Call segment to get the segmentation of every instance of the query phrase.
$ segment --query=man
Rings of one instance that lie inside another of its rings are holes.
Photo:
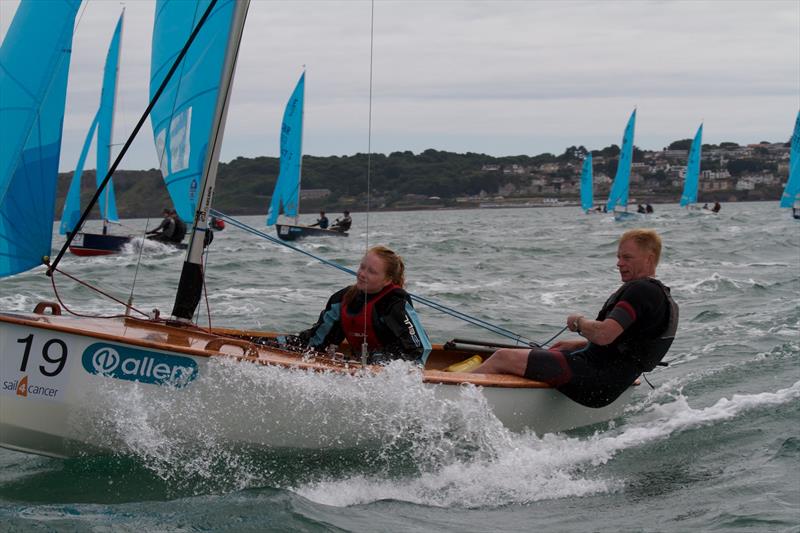
[[[325,215],[325,211],[320,211],[320,216],[315,223],[311,224],[310,227],[318,226],[322,229],[327,229],[329,224],[329,220],[328,219]]]
[[[176,243],[181,243],[183,240],[187,232],[187,227],[181,218],[177,214],[176,210],[172,209],[171,212],[171,216],[173,220],[175,225],[175,229],[172,236],[171,242]]]
[[[671,298],[669,288],[654,278],[661,251],[661,239],[654,230],[635,229],[625,232],[619,240],[617,265],[623,284],[606,302],[594,321],[579,314],[570,314],[566,320],[568,328],[585,338],[558,342],[549,349],[500,349],[472,372],[481,373],[505,373],[519,375],[550,384],[576,402],[591,407],[602,407],[611,403],[634,382],[641,373],[651,371],[664,357],[672,343],[678,325],[678,306]]]
[[[149,239],[161,242],[172,242],[176,227],[174,218],[172,216],[172,211],[168,208],[164,208],[162,212],[163,219],[159,226],[150,231],[146,232],[147,235],[150,235]]]
[[[337,219],[331,227],[331,229],[342,232],[348,232],[352,224],[352,219],[348,210],[343,211],[343,219]]]

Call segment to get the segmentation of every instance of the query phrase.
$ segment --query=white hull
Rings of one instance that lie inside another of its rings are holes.
[[[413,389],[435,411],[458,410],[463,403],[485,401],[498,420],[511,431],[530,429],[540,434],[593,424],[620,416],[633,388],[606,408],[594,409],[578,405],[551,388],[517,377],[446,373],[435,369],[402,374],[399,382],[386,381],[388,372],[379,370],[366,377],[353,375],[359,369],[319,359],[308,361],[288,352],[251,345],[253,352],[241,340],[212,345],[219,336],[194,330],[189,335],[183,330],[156,323],[122,320],[90,321],[94,329],[80,334],[75,328],[86,326],[86,320],[52,316],[0,314],[0,446],[27,452],[55,456],[68,456],[100,450],[126,451],[146,426],[163,439],[211,440],[215,442],[258,447],[323,449],[379,446],[381,442],[395,437],[404,394]],[[397,397],[391,397],[390,387],[396,387]],[[479,388],[461,386],[469,381]],[[380,417],[398,419],[382,423]]]

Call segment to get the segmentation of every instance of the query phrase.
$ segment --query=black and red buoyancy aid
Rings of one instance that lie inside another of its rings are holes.
[[[368,299],[365,305],[356,313],[352,314],[347,311],[350,301],[345,301],[341,307],[340,320],[342,329],[353,353],[358,353],[363,343],[365,330],[368,349],[371,352],[377,350],[383,346],[375,333],[373,321],[373,317],[374,305],[393,290],[402,288],[398,285],[390,283],[372,298]]]
[[[638,365],[640,372],[650,372],[659,364],[670,348],[676,334],[679,318],[679,310],[678,306],[671,296],[670,289],[658,280],[651,278],[644,279],[656,285],[664,295],[668,303],[668,321],[665,329],[656,338],[647,338],[641,335],[630,338],[616,344],[617,351],[629,357]],[[629,285],[640,280],[634,280],[625,283],[607,300],[598,316],[598,320],[604,319],[622,298],[622,294]]]

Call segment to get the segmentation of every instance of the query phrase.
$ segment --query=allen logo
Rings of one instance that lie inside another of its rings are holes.
[[[166,384],[178,387],[184,386],[196,378],[198,373],[197,363],[190,357],[162,353],[119,345],[112,345],[105,343],[95,343],[85,349],[82,356],[82,363],[85,370],[91,374],[101,375],[116,379],[159,385]]]
[[[28,395],[28,379],[27,375],[22,378],[18,384],[16,389],[16,393],[18,396],[27,397]]]

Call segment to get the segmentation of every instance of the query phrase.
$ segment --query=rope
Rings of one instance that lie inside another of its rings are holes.
[[[471,324],[501,336],[532,346],[539,346],[539,343],[528,338],[479,318],[471,316],[426,298],[409,293],[412,300]],[[339,264],[316,255],[250,226],[234,218],[216,210],[212,209],[211,214],[226,221],[235,227],[249,233],[307,256],[321,263],[351,275],[356,275],[356,272]]]
[[[148,318],[148,314],[97,288],[73,276],[68,273],[57,268],[53,268],[52,270],[59,273],[96,292],[122,305],[128,309],[132,310]],[[92,318],[118,318],[126,316],[124,315],[111,315],[107,316],[95,315],[90,315],[78,313],[69,309],[59,296],[55,282],[55,277],[51,275],[51,283],[53,287],[54,293],[57,299],[67,312],[76,316]]]
[[[128,304],[132,304],[134,293],[135,287],[138,277],[138,272],[141,262],[142,254],[145,244],[146,237],[149,224],[149,216],[146,220],[145,228],[144,228],[142,236],[142,241],[139,248],[134,276],[132,281]]]

